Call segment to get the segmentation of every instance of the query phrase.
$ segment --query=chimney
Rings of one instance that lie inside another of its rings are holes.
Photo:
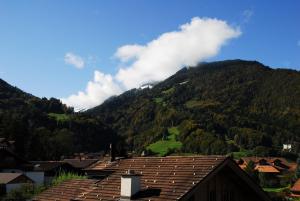
[[[125,174],[121,176],[121,199],[119,200],[123,201],[130,200],[132,197],[133,196],[140,191],[140,175],[135,173],[134,170],[128,170]]]
[[[115,148],[113,144],[111,142],[110,147],[110,158],[111,156],[110,160],[111,162],[115,161]]]

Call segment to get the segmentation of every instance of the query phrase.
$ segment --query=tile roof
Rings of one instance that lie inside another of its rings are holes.
[[[88,179],[71,179],[73,180],[69,180],[65,181],[58,185],[50,188],[46,190],[37,196],[33,198],[33,200],[52,201],[69,201],[72,199],[81,198],[79,197],[83,195],[83,193],[87,193],[92,187],[96,180]]]
[[[28,176],[26,176],[21,173],[0,173],[0,184],[7,184],[11,182],[17,178],[21,176],[23,176],[27,178],[28,180],[32,180],[26,177]]]
[[[112,163],[109,162],[99,163],[90,169],[95,170],[109,171],[113,172],[111,175],[97,183],[96,187],[90,192],[85,195],[82,200],[96,200],[100,198],[103,200],[120,200],[120,187],[121,175],[125,174],[127,170],[131,169],[137,173],[141,174],[141,193],[137,195],[136,199],[139,200],[164,200],[177,200],[189,191],[215,168],[223,162],[226,158],[222,156],[207,156],[179,157],[172,156],[170,157],[140,157],[129,159],[120,160]]]
[[[71,180],[49,189],[37,196],[34,200],[45,201],[53,201],[58,200],[63,201],[72,199],[81,200],[120,200],[120,187],[121,175],[125,174],[128,169],[132,170],[141,175],[141,191],[135,197],[136,200],[177,200],[193,188],[198,183],[210,173],[227,158],[223,156],[212,156],[172,157],[140,157],[128,159],[124,159],[113,162],[104,161],[93,165],[89,170],[94,170],[112,172],[107,178],[99,181],[86,179],[84,180]]]
[[[259,171],[257,172],[268,173],[280,173],[280,171],[276,169],[276,168],[270,165],[256,165],[255,169]]]

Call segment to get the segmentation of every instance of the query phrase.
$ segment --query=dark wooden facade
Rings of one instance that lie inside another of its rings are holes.
[[[184,196],[181,200],[186,201],[251,201],[270,200],[264,193],[260,192],[250,178],[247,179],[248,175],[238,174],[231,168],[227,166],[215,174],[211,175],[198,185],[191,191]],[[244,177],[242,180],[240,176]]]

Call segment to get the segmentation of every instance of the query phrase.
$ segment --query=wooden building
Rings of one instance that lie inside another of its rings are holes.
[[[67,181],[56,187],[47,190],[33,199],[35,200],[53,200],[68,201],[72,200],[83,201],[87,200],[91,201],[95,200],[113,200],[117,201],[140,200],[154,201],[163,200],[204,201],[271,201],[268,196],[232,159],[221,156],[193,156],[189,157],[183,156],[172,156],[168,157],[140,157],[117,160],[118,161],[100,161],[87,168],[87,173],[91,172],[94,176],[96,172],[104,177],[101,179],[84,179],[80,181],[76,180]]]

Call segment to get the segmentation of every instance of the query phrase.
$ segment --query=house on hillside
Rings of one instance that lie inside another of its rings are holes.
[[[256,168],[259,172],[270,173],[279,174],[283,174],[288,172],[292,172],[295,170],[296,164],[297,163],[289,162],[285,159],[281,157],[244,157],[237,161],[237,162],[242,169],[244,169],[250,161],[253,161],[256,167]]]
[[[142,200],[163,200],[204,201],[251,201],[255,200],[264,201],[270,201],[268,195],[230,158],[221,156],[172,156],[168,157],[139,157],[116,160],[117,161],[100,161],[85,170],[92,175],[98,174],[104,177],[101,179],[94,179],[70,180],[47,190],[34,198],[35,201],[52,200],[75,200],[79,201],[90,200],[113,200],[117,201]]]
[[[34,183],[34,181],[25,175],[21,173],[0,173],[0,196],[10,192],[10,191],[21,187],[22,185],[27,184],[33,185]]]

